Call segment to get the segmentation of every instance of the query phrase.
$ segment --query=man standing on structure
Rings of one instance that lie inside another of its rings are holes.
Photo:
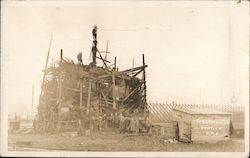
[[[93,31],[92,29],[93,39],[92,51],[91,49],[92,53],[92,56],[93,64],[96,65],[96,52],[98,51],[97,46],[97,26],[95,24]]]
[[[81,52],[77,55],[78,63],[79,64],[83,64],[82,61],[82,52]]]
[[[92,33],[94,40],[97,38],[97,25],[95,25],[92,31]]]

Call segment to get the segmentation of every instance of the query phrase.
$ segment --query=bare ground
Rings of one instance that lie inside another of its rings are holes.
[[[28,142],[29,145],[18,146],[20,147],[15,150],[37,149],[36,150],[46,149],[51,150],[62,150],[85,151],[158,151],[181,152],[183,151],[190,152],[194,151],[199,152],[211,152],[209,151],[218,152],[244,152],[244,139],[232,138],[227,141],[223,141],[215,143],[202,143],[198,144],[192,143],[188,144],[179,142],[175,143],[163,143],[162,138],[147,135],[139,136],[129,136],[125,134],[120,134],[117,132],[103,132],[101,133],[93,133],[89,136],[78,136],[74,137],[70,136],[63,136],[56,134],[9,134],[8,142],[9,146],[9,150],[14,150],[15,142]]]

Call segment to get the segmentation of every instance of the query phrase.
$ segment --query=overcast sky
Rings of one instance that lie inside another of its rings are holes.
[[[83,51],[83,63],[88,65],[92,39],[91,31],[94,24],[98,24],[98,46],[100,50],[105,50],[107,40],[109,40],[109,49],[111,53],[108,57],[111,61],[116,55],[119,70],[131,68],[133,58],[136,66],[140,66],[142,62],[142,54],[144,52],[147,66],[147,92],[149,101],[168,102],[175,101],[179,103],[216,104],[229,104],[233,93],[235,93],[238,105],[248,105],[249,29],[249,2],[243,2],[237,5],[235,1],[228,2],[201,2],[182,1],[156,2],[100,2],[78,2],[72,3],[68,1],[64,2],[32,2],[28,1],[10,2],[4,1],[2,8],[2,27],[1,80],[2,106],[8,107],[9,113],[17,112],[19,114],[25,114],[31,107],[31,96],[32,84],[35,84],[35,107],[37,106],[42,77],[51,33],[53,37],[50,53],[50,61],[59,59],[60,48],[64,50],[64,56],[75,61],[77,53]]]

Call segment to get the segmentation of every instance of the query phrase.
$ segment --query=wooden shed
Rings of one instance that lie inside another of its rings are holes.
[[[214,111],[210,109],[195,109],[179,108],[175,108],[173,109],[174,113],[174,117],[178,123],[178,133],[179,141],[188,142],[215,142],[223,140],[226,140],[230,138],[231,128],[231,114],[229,113]]]

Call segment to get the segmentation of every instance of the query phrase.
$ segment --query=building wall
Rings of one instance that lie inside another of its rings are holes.
[[[208,142],[213,141],[226,140],[230,138],[230,115],[215,114],[211,115],[204,115],[199,114],[201,115],[192,115],[192,119],[191,124],[192,124],[191,133],[191,138],[193,142]]]

